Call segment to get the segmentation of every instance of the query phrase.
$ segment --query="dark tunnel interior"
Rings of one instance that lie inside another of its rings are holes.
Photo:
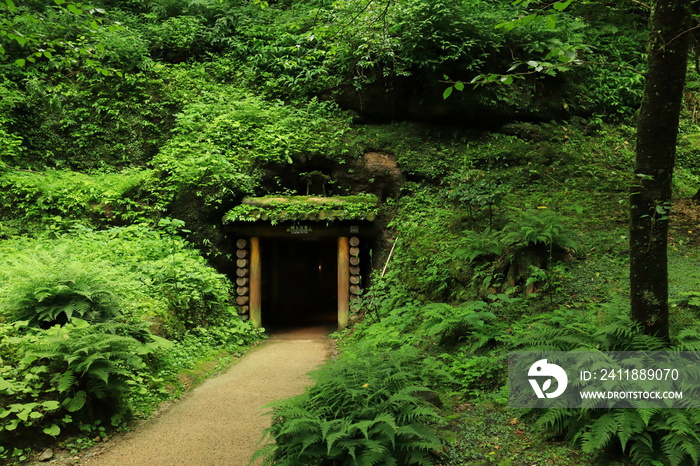
[[[263,327],[271,330],[293,326],[301,326],[334,324],[337,320],[337,238],[271,238],[261,240],[261,317]]]

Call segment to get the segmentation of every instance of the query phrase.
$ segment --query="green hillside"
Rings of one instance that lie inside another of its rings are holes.
[[[652,334],[630,316],[630,196],[651,181],[635,171],[638,125],[647,69],[649,7],[640,2],[453,0],[96,0],[88,4],[67,0],[0,0],[0,460],[19,464],[41,445],[90,446],[94,437],[128,425],[186,389],[182,373],[200,378],[207,361],[224,366],[264,336],[236,300],[237,247],[227,225],[233,222],[371,222],[375,230],[357,299],[350,303],[349,328],[336,333],[339,354],[315,375],[315,385],[304,395],[278,404],[270,434],[277,447],[262,453],[270,464],[347,465],[697,464],[700,457],[699,409],[516,409],[508,406],[508,353],[516,351],[697,351],[700,347],[700,209],[700,131],[695,58],[689,55],[673,172],[672,201],[657,204],[653,220],[668,225],[668,291],[670,338]]]

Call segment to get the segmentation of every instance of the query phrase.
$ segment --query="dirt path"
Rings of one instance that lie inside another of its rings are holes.
[[[263,406],[274,400],[299,394],[309,382],[307,373],[315,368],[328,356],[329,344],[327,328],[288,331],[276,334],[225,372],[204,382],[183,399],[166,409],[160,416],[145,423],[134,431],[106,444],[104,448],[87,457],[81,464],[93,466],[123,466],[128,465],[161,466],[189,465],[196,466],[243,466],[248,464],[264,429],[270,424],[269,416],[263,416]]]

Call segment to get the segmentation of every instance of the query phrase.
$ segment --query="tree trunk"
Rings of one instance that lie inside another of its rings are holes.
[[[638,122],[635,174],[638,182],[631,195],[630,257],[631,315],[633,320],[642,324],[646,333],[669,340],[668,315],[668,283],[667,250],[668,221],[671,204],[671,185],[674,166],[679,117],[686,71],[688,47],[688,27],[690,15],[687,2],[683,0],[655,0],[651,16],[647,74],[644,95]]]

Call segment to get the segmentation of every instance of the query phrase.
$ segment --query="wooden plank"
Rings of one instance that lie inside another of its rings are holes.
[[[330,237],[349,236],[353,235],[358,238],[358,245],[360,237],[371,238],[379,232],[378,226],[370,222],[358,221],[336,221],[329,224],[311,221],[303,222],[281,222],[277,225],[273,225],[261,223],[243,222],[239,222],[225,225],[224,228],[228,233],[242,236],[261,237],[293,237],[298,236],[290,230],[290,227],[301,225],[308,227],[308,232],[303,236],[314,237]],[[317,219],[318,215],[309,216],[309,219]]]
[[[260,243],[258,237],[252,237],[250,240],[250,281],[249,285],[250,299],[249,304],[250,314],[250,318],[254,326],[258,329],[261,325],[261,280],[260,257]]]
[[[349,289],[349,280],[350,276],[349,269],[349,244],[348,237],[338,237],[338,244],[337,276],[338,290],[338,326],[339,330],[344,329],[347,325],[349,318],[349,300],[350,296]]]

